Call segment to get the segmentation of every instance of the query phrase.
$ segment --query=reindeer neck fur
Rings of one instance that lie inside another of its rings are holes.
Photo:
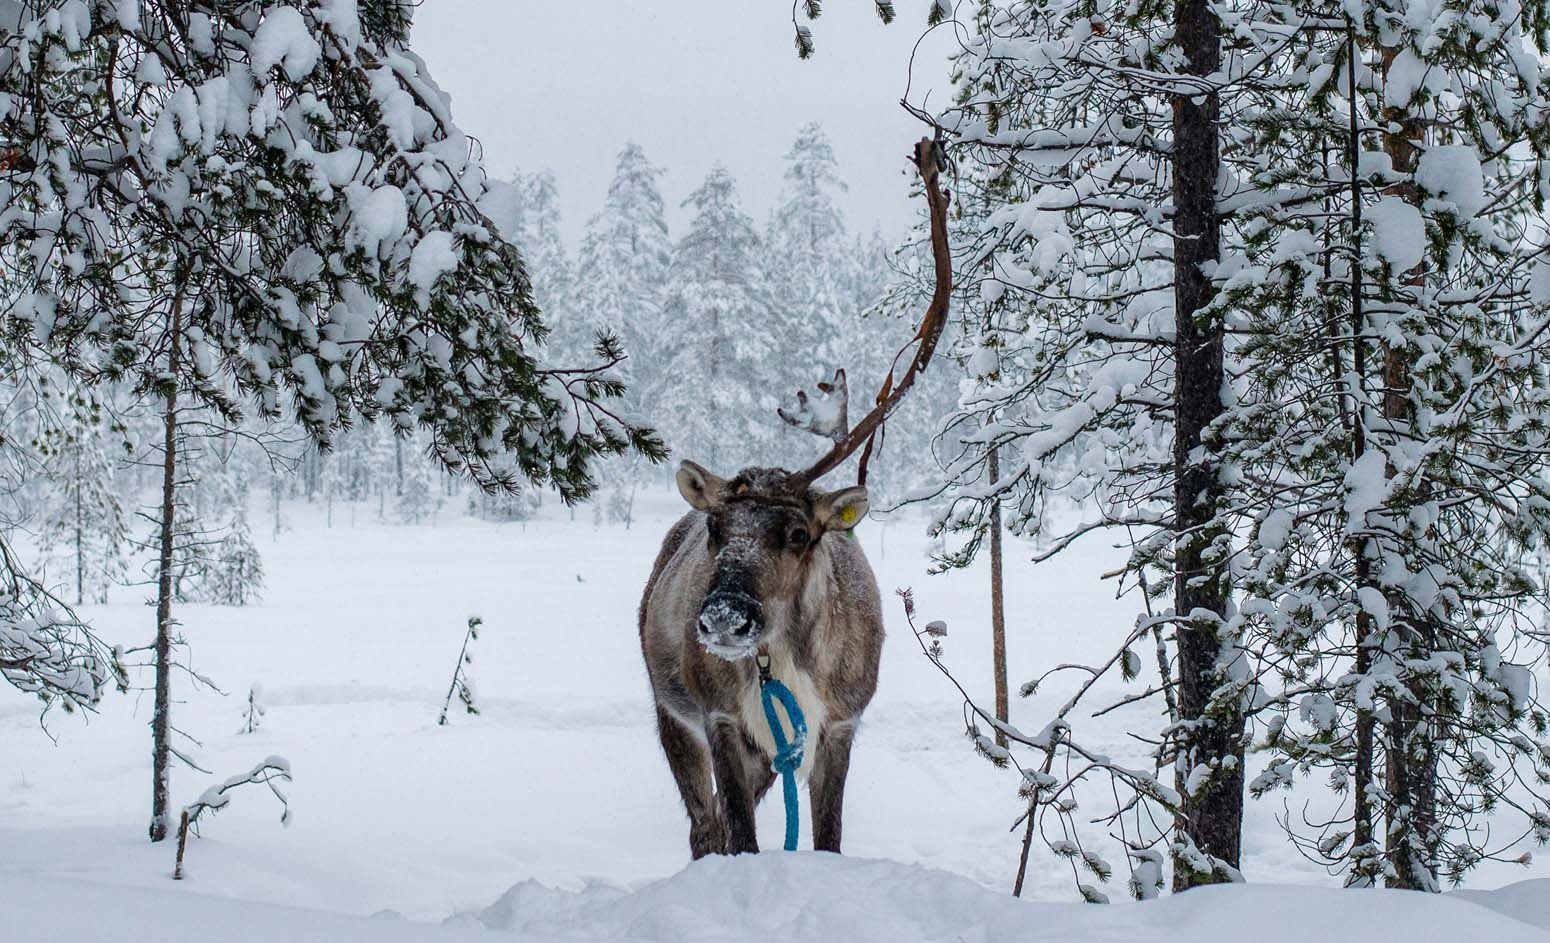
[[[810,777],[817,752],[817,739],[827,722],[831,711],[820,691],[821,664],[825,638],[830,630],[830,612],[824,601],[833,588],[832,559],[825,538],[815,542],[804,563],[805,569],[798,598],[765,608],[768,618],[765,639],[759,647],[760,653],[768,656],[770,676],[786,685],[796,698],[805,718],[808,739],[796,777],[805,782]],[[758,674],[749,674],[738,699],[738,721],[764,755],[774,757],[776,745],[763,708]],[[795,733],[783,711],[777,712],[788,743]]]

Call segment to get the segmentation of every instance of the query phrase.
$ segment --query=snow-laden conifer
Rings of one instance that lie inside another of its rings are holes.
[[[91,409],[86,399],[78,398],[68,408],[60,428],[47,430],[42,441],[47,451],[43,464],[46,501],[42,510],[38,541],[43,560],[40,570],[44,579],[64,589],[76,603],[106,603],[109,586],[122,582],[127,572],[130,543],[128,519],[119,495],[116,471],[124,453],[123,437],[100,409]]]
[[[0,324],[8,352],[53,360],[82,380],[120,379],[157,399],[163,418],[154,728],[153,840],[167,835],[168,723],[180,417],[194,403],[235,424],[248,405],[262,418],[294,417],[318,443],[355,421],[381,416],[401,435],[425,426],[437,458],[486,487],[515,490],[529,482],[552,486],[571,501],[592,489],[591,460],[633,448],[660,458],[656,438],[619,414],[621,346],[611,336],[599,337],[591,364],[544,363],[539,357],[545,332],[509,222],[498,219],[501,188],[482,169],[479,146],[453,123],[449,100],[408,45],[411,6],[392,0],[253,1],[211,8],[153,1],[29,0],[0,7],[0,247],[6,294]]]
[[[210,571],[206,578],[206,594],[210,602],[220,605],[243,606],[256,602],[261,598],[264,584],[264,573],[261,554],[254,542],[245,501],[234,508],[219,544],[215,547]]]
[[[962,142],[963,209],[984,186],[990,212],[958,228],[958,269],[985,309],[987,344],[960,426],[981,429],[950,454],[949,481],[957,503],[938,525],[975,543],[995,502],[1011,510],[1011,527],[1040,541],[1043,560],[1090,532],[1122,533],[1132,555],[1119,577],[1142,592],[1145,613],[1106,670],[1122,669],[1154,642],[1168,727],[1156,760],[1175,768],[1175,797],[1135,779],[1138,799],[1180,812],[1174,880],[1228,863],[1192,835],[1232,826],[1231,795],[1242,787],[1242,718],[1254,722],[1274,760],[1252,789],[1261,794],[1323,767],[1346,805],[1329,822],[1287,823],[1308,847],[1361,882],[1429,888],[1503,849],[1485,842],[1485,816],[1507,807],[1529,837],[1547,836],[1541,786],[1545,718],[1524,672],[1541,652],[1534,623],[1545,602],[1529,564],[1543,540],[1543,297],[1536,288],[1543,245],[1544,71],[1527,47],[1545,47],[1543,11],[1442,2],[1427,8],[1375,2],[1293,8],[1268,3],[1121,12],[1072,3],[983,3],[961,69],[962,104],[941,117]],[[1195,174],[1209,162],[1216,232],[1186,211],[1183,171]],[[1215,142],[1184,154],[1181,117],[1202,106],[1215,109]],[[1195,439],[1182,438],[1186,390],[1219,398],[1193,417]],[[989,488],[984,464],[992,448],[1016,458]],[[1212,728],[1240,732],[1202,753],[1199,734]],[[1180,268],[1181,247],[1195,254],[1210,236],[1216,255]],[[1214,346],[1199,375],[1182,370],[1186,359]],[[1205,675],[1187,669],[1204,652],[1216,665]],[[1216,603],[1180,604],[1212,585]],[[1189,502],[1179,484],[1204,468]],[[1220,69],[1198,70],[1216,44]],[[1054,755],[1045,736],[1020,741]]]
[[[649,414],[659,395],[663,376],[659,368],[667,351],[663,336],[663,308],[672,247],[665,218],[664,203],[656,181],[663,171],[648,161],[640,146],[631,142],[620,152],[603,208],[588,221],[576,267],[575,309],[583,323],[617,331],[625,340],[633,357],[622,367],[630,382],[630,404]]]
[[[1252,788],[1266,794],[1289,784],[1297,772],[1326,766],[1343,799],[1338,815],[1293,829],[1310,853],[1346,870],[1349,882],[1433,889],[1512,845],[1489,839],[1488,816],[1504,812],[1540,841],[1550,837],[1544,786],[1546,712],[1526,679],[1544,651],[1538,624],[1547,597],[1533,561],[1549,527],[1541,468],[1547,422],[1544,329],[1550,297],[1535,289],[1544,248],[1547,73],[1530,48],[1546,49],[1545,5],[1437,4],[1423,17],[1406,5],[1372,0],[1359,5],[1314,5],[1294,18],[1302,37],[1285,59],[1302,81],[1281,92],[1285,107],[1244,129],[1262,160],[1240,184],[1244,240],[1228,285],[1237,305],[1262,317],[1245,319],[1240,407],[1227,436],[1243,470],[1238,501],[1253,539],[1240,569],[1255,647],[1280,686],[1263,739],[1275,759]]]
[[[803,388],[845,362],[846,351],[839,350],[842,328],[861,313],[849,306],[846,288],[855,283],[851,239],[837,201],[848,188],[839,175],[831,141],[820,124],[803,125],[787,154],[781,196],[769,219],[765,238],[768,275],[777,303],[773,330],[789,356],[783,367],[783,386],[793,390]]]
[[[670,417],[669,440],[676,453],[729,472],[749,465],[780,462],[770,447],[777,432],[772,389],[779,376],[777,364],[789,359],[806,360],[801,351],[785,345],[776,325],[776,302],[760,261],[761,242],[737,198],[735,182],[726,168],[717,166],[683,203],[694,212],[687,230],[675,247],[669,278],[671,287],[665,307],[665,325],[671,332],[673,358],[668,362],[661,400],[664,415]]]
[[[7,275],[22,288],[4,310],[13,343],[50,352],[78,375],[125,376],[142,385],[174,383],[188,396],[230,415],[248,397],[264,415],[278,415],[294,402],[296,417],[320,440],[359,416],[387,415],[402,427],[424,424],[437,430],[433,446],[442,461],[493,487],[547,481],[572,497],[587,493],[587,459],[650,441],[610,412],[621,388],[613,376],[575,364],[543,364],[534,358],[545,328],[532,302],[525,266],[494,212],[502,186],[485,176],[477,144],[454,124],[447,100],[407,45],[408,8],[394,2],[247,3],[215,12],[157,3],[40,2],[14,5],[0,58],[0,143],[17,155],[0,189]],[[617,363],[621,349],[611,340],[600,350],[604,364]]]

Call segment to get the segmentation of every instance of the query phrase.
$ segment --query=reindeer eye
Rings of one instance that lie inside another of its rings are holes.
[[[800,527],[795,527],[788,534],[787,541],[789,546],[798,547],[804,546],[808,543],[809,537],[808,531],[804,528]]]

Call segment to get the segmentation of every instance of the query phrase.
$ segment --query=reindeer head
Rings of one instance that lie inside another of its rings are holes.
[[[787,629],[799,608],[808,566],[825,533],[850,530],[868,510],[867,488],[859,485],[825,493],[809,486],[806,476],[770,468],[751,468],[726,481],[693,462],[683,461],[677,473],[678,488],[690,506],[705,513],[714,568],[710,587],[697,616],[699,639],[711,653],[730,660],[751,656],[763,640]]]

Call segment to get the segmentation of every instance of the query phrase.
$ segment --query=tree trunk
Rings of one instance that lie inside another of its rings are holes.
[[[1176,348],[1174,471],[1175,559],[1175,611],[1182,620],[1177,626],[1179,707],[1183,723],[1178,771],[1182,798],[1179,826],[1183,842],[1215,860],[1205,870],[1193,866],[1182,856],[1175,856],[1174,890],[1227,880],[1240,862],[1243,801],[1243,715],[1237,704],[1211,706],[1213,695],[1227,675],[1222,633],[1227,612],[1226,529],[1216,522],[1223,489],[1206,431],[1223,413],[1224,335],[1220,316],[1206,313],[1215,292],[1206,267],[1219,259],[1220,227],[1215,198],[1219,170],[1218,95],[1192,88],[1173,97],[1173,167]],[[1179,0],[1175,7],[1175,37],[1191,75],[1210,76],[1220,68],[1220,25],[1206,0]]]
[[[178,366],[182,297],[181,290],[174,296],[164,409],[164,450],[160,520],[160,539],[158,569],[157,620],[155,646],[155,690],[152,722],[153,744],[153,807],[149,835],[152,842],[159,842],[167,837],[168,784],[170,753],[170,692],[174,537],[177,469],[177,397],[176,378]]]
[[[1349,415],[1353,464],[1367,454],[1367,331],[1363,301],[1362,240],[1362,210],[1360,178],[1356,172],[1361,151],[1358,123],[1357,75],[1356,64],[1360,51],[1352,25],[1347,32],[1347,76],[1351,95],[1347,155],[1350,180],[1352,256],[1350,302],[1352,345],[1352,374],[1356,388],[1350,391]],[[1375,719],[1372,711],[1358,709],[1356,717],[1353,798],[1353,837],[1351,870],[1347,878],[1347,886],[1372,886],[1382,870],[1375,838],[1376,803],[1372,788],[1374,780]],[[1364,610],[1358,610],[1355,620],[1355,672],[1362,677],[1371,671],[1373,659],[1373,616]],[[1379,589],[1373,574],[1370,539],[1362,537],[1351,542],[1357,588]]]
[[[84,543],[83,472],[79,455],[80,443],[78,443],[75,465],[76,478],[74,500],[74,521],[76,605],[82,605],[84,601]]]
[[[1006,641],[1004,611],[1002,517],[999,500],[992,502],[991,519],[990,567],[991,619],[993,650],[993,669],[997,718],[1004,723],[1009,721],[1009,704],[1006,657]],[[988,471],[990,483],[995,486],[999,479],[999,465],[998,450],[993,447],[988,456]],[[996,743],[1004,749],[1009,745],[1006,735],[999,729],[996,733]]]
[[[281,531],[281,486],[277,475],[271,472],[271,500],[273,516],[273,523],[272,538],[278,541]]]
[[[1386,752],[1387,791],[1389,795],[1386,850],[1389,887],[1437,891],[1434,838],[1436,791],[1435,731],[1428,729],[1431,695],[1426,682],[1413,678],[1407,680],[1406,697],[1390,697]],[[1383,345],[1383,381],[1382,414],[1391,435],[1400,435],[1413,421],[1410,405],[1411,365],[1407,349]],[[1383,145],[1395,172],[1408,178],[1414,173],[1419,155],[1416,143],[1426,135],[1422,121],[1402,107],[1385,107]],[[1431,657],[1434,641],[1427,614],[1411,611],[1401,595],[1390,592],[1388,601],[1401,652],[1410,659]],[[1385,192],[1419,208],[1420,190],[1408,180],[1386,187]],[[1407,274],[1407,284],[1420,290],[1425,284],[1425,260]],[[1385,84],[1398,49],[1386,47],[1381,52]],[[1396,470],[1390,467],[1385,470],[1391,478]]]

